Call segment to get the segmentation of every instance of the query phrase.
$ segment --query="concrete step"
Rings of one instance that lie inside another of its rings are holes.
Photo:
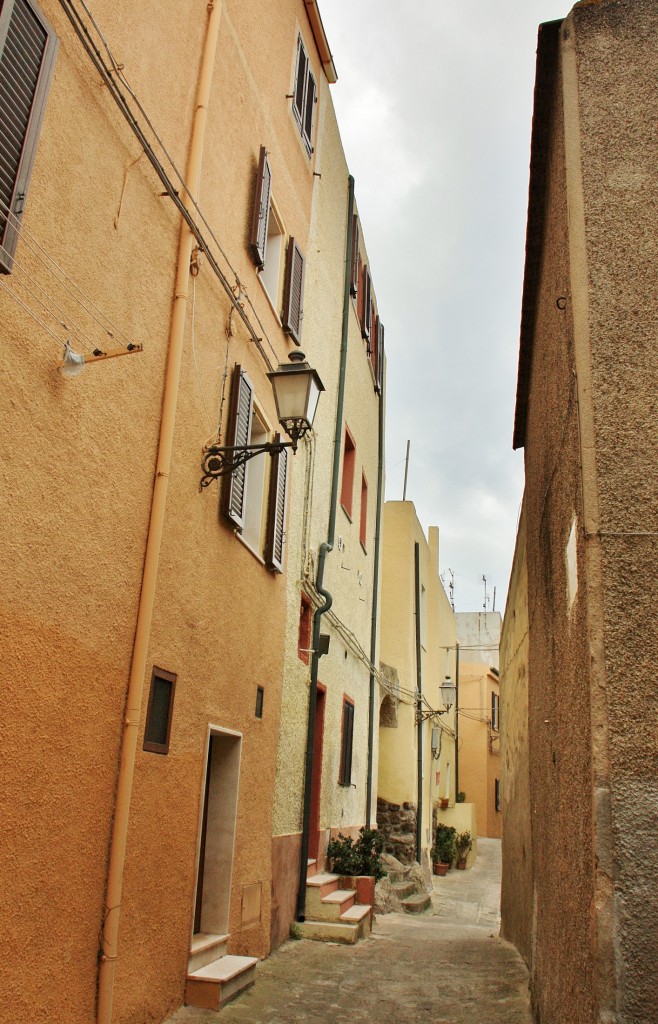
[[[296,932],[300,937],[317,941],[336,942],[346,944],[356,944],[360,936],[361,924],[348,921],[331,921],[307,920],[302,923],[296,923]]]
[[[428,909],[431,903],[431,898],[429,894],[421,893],[410,896],[401,901],[401,905],[405,912],[415,914],[419,914]]]
[[[392,884],[392,889],[396,896],[401,900],[415,893],[415,884],[412,882],[399,881]]]
[[[307,880],[313,876],[317,874],[317,860],[310,858],[307,861],[307,870],[306,874]]]
[[[355,890],[347,890],[335,889],[324,895],[320,896],[320,890],[307,885],[306,904],[306,916],[314,920],[329,921],[337,920],[355,904]]]
[[[257,958],[226,955],[188,974],[185,992],[185,1004],[201,1008],[218,1010],[237,995],[254,984]]]
[[[372,926],[372,908],[366,904],[356,904],[341,914],[340,921],[346,923],[353,923],[359,925],[359,938],[365,938],[370,934]]]
[[[307,898],[309,893],[319,891],[319,896],[323,897],[338,889],[339,881],[339,876],[331,873],[321,873],[313,875],[311,878],[307,878]]]
[[[203,933],[197,933],[192,938],[188,968],[188,974],[193,972],[226,955],[229,936]]]

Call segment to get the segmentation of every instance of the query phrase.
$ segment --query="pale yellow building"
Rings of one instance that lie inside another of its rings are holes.
[[[433,843],[433,811],[441,799],[455,804],[455,708],[445,709],[440,688],[447,676],[455,683],[457,637],[454,613],[439,577],[439,529],[431,526],[426,540],[412,502],[391,501],[384,505],[380,656],[382,669],[379,714],[378,824],[386,839],[386,849],[405,862],[416,861],[429,866],[429,852]]]

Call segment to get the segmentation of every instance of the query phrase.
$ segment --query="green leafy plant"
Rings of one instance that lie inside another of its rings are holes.
[[[466,800],[466,795],[464,791],[459,791],[456,795],[456,803],[464,803]]]
[[[455,841],[455,846],[457,857],[460,860],[466,857],[472,846],[472,840],[470,831],[466,831],[457,835]]]
[[[362,827],[359,832],[359,837],[355,840],[340,833],[338,837],[330,840],[327,849],[327,855],[332,865],[332,871],[337,874],[344,875],[366,875],[373,876],[377,879],[383,877],[385,873],[381,863],[381,855],[384,843],[383,837],[375,830]]]
[[[434,846],[432,852],[432,859],[434,862],[451,864],[455,858],[456,854],[456,828],[439,823],[436,827]]]

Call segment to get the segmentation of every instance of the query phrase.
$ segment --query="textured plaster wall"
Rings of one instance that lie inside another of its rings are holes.
[[[658,506],[655,469],[658,444],[656,382],[658,374],[655,289],[658,249],[655,228],[658,211],[657,163],[655,66],[658,47],[658,9],[650,0],[624,1],[574,10],[572,30],[578,69],[578,108],[581,130],[582,187],[586,233],[592,392],[591,412],[595,437],[602,593],[595,624],[603,638],[605,662],[596,673],[595,685],[604,686],[608,720],[612,845],[602,841],[601,857],[613,857],[617,986],[615,1006],[618,1021],[638,1023],[655,1015],[655,978],[658,971],[658,936],[654,883],[658,870],[655,836],[658,829],[658,751],[655,728],[658,705],[653,667],[658,651],[658,636],[655,626],[655,598],[658,582]]]
[[[318,372],[326,389],[320,399],[313,434],[300,449],[292,482],[288,536],[289,573],[287,583],[283,697],[273,818],[274,850],[294,848],[302,826],[303,794],[310,669],[298,656],[301,591],[314,596],[319,546],[328,536],[342,329],[348,198],[348,173],[328,84],[319,76],[319,123],[316,148],[316,169],[321,176],[315,180],[306,272],[303,349]],[[369,665],[375,540],[379,402],[353,302],[350,302],[344,418],[356,443],[353,516],[351,522],[339,504],[336,515],[335,545],[325,561],[324,586],[333,596],[332,612],[344,627],[325,614],[321,629],[330,636],[330,652],[320,659],[318,680],[326,689],[320,813],[320,860],[330,830],[356,833],[365,822],[368,737]],[[273,897],[277,911],[273,941],[280,942],[288,932],[284,919],[292,920],[298,879],[298,860],[291,866],[276,854],[279,867],[275,873]],[[344,695],[352,699],[355,705],[352,786],[338,786]],[[361,475],[364,471],[368,484],[366,548],[359,541]],[[377,729],[375,724],[373,762],[376,777]]]
[[[532,957],[533,913],[533,893],[532,828],[530,808],[528,710],[528,594],[525,513],[524,506],[520,518],[500,645],[501,699],[501,748],[502,804],[505,827],[502,838],[503,864],[501,891],[502,935],[515,944],[529,965]]]
[[[484,837],[500,838],[502,834],[502,814],[495,809],[495,779],[500,778],[501,768],[498,734],[491,731],[491,691],[499,693],[498,680],[484,669],[481,662],[464,661],[460,659],[459,708],[459,788],[466,793],[466,799],[475,805],[477,817],[478,834]],[[496,739],[490,744],[492,735]]]

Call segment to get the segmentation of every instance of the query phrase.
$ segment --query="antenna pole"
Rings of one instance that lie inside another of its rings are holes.
[[[407,484],[408,474],[409,458],[410,446],[410,440],[407,440],[406,452],[405,465],[405,470],[403,492],[403,501],[407,500],[406,499]]]

